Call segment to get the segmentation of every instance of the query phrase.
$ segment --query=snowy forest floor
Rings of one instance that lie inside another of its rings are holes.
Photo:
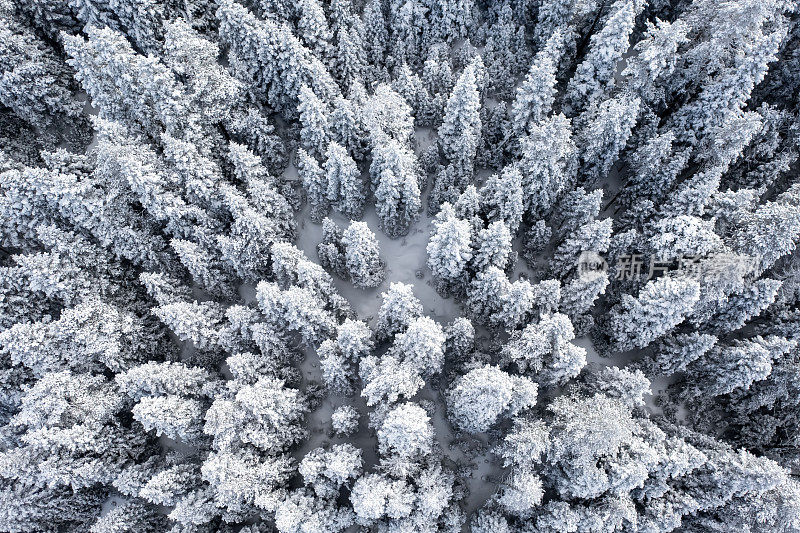
[[[427,261],[426,249],[433,226],[433,218],[427,208],[430,189],[428,185],[423,192],[423,210],[407,235],[397,239],[389,239],[381,229],[374,205],[369,204],[362,219],[379,240],[381,258],[386,264],[386,276],[380,286],[360,290],[347,280],[332,275],[337,290],[347,300],[359,319],[365,321],[374,329],[383,294],[393,282],[401,282],[413,286],[414,295],[422,302],[425,315],[444,325],[463,315],[462,306],[452,297],[444,298],[437,292]],[[431,419],[442,454],[453,463],[468,491],[464,502],[464,509],[468,515],[479,509],[496,490],[506,471],[491,452],[494,443],[490,435],[466,436],[455,431],[448,420],[439,380],[429,380],[417,397],[432,406]],[[374,431],[367,426],[369,409],[358,391],[352,396],[328,395],[306,418],[309,437],[292,455],[298,460],[315,448],[329,444],[351,443],[362,450],[365,470],[369,472],[378,461]],[[317,245],[322,242],[322,225],[311,222],[308,212],[310,208],[306,205],[296,215],[298,231],[297,246],[313,261],[318,261]],[[340,405],[350,405],[358,410],[360,417],[359,431],[349,438],[334,436],[331,427],[331,414]],[[636,353],[614,354],[610,357],[601,357],[587,335],[572,341],[587,350],[587,363],[607,366],[623,366],[638,357]],[[308,349],[301,365],[304,385],[323,382],[317,353]],[[417,128],[415,137],[418,155],[437,139],[436,134],[427,128]],[[511,278],[526,277],[534,280],[541,277],[520,257],[516,263]],[[646,396],[647,407],[654,413],[662,412],[654,400],[668,383],[653,382],[652,394]],[[349,218],[332,211],[328,217],[343,229],[350,223]],[[298,180],[296,167],[291,163],[281,176],[287,180]],[[243,286],[242,293],[248,303],[255,300],[255,287]],[[476,329],[478,341],[490,342],[488,331],[478,325]],[[619,183],[609,176],[606,197],[615,194]],[[521,239],[514,239],[514,251],[521,253]],[[488,178],[489,172],[478,177],[480,182]]]
[[[454,298],[444,298],[436,291],[427,262],[426,249],[431,231],[433,218],[425,208],[406,236],[396,239],[389,239],[380,228],[374,205],[369,205],[362,219],[375,234],[379,242],[381,258],[386,262],[386,277],[379,287],[358,289],[351,282],[332,276],[338,292],[348,300],[354,312],[374,329],[377,315],[382,301],[381,294],[387,290],[391,283],[400,282],[414,286],[414,295],[422,302],[425,315],[444,325],[463,315],[461,307]],[[478,509],[496,489],[497,483],[503,476],[503,469],[493,461],[488,448],[488,439],[467,438],[467,442],[459,440],[447,419],[445,406],[437,386],[439,380],[429,380],[418,395],[433,404],[434,412],[431,419],[443,454],[462,468],[461,473],[469,490],[465,509],[469,514]],[[366,472],[377,462],[375,433],[367,427],[367,405],[357,392],[354,396],[347,398],[330,394],[307,418],[310,437],[294,455],[299,458],[327,442],[338,443],[350,442],[363,450]],[[344,404],[353,405],[361,415],[359,431],[354,437],[329,438],[331,414],[335,408]],[[295,244],[312,260],[317,261],[317,246],[322,240],[322,225],[310,222],[307,206],[298,213],[298,238]],[[302,368],[304,379],[309,382],[322,382],[318,356],[312,351],[307,355]],[[426,129],[417,129],[416,136],[419,153],[437,138],[435,134]],[[329,217],[341,227],[346,227],[350,220],[338,213],[331,213]],[[292,164],[284,173],[285,179],[296,179],[296,168]],[[427,206],[429,188],[425,188],[422,205]],[[475,448],[481,450],[477,454],[468,452]]]

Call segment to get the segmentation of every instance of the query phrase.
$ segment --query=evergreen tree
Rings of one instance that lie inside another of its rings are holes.
[[[756,6],[751,2],[741,2],[721,12],[713,10],[708,2],[698,2],[681,17],[689,26],[690,43],[681,55],[680,71],[676,72],[673,83],[667,85],[676,91],[697,90],[697,98],[682,107],[672,120],[680,139],[696,140],[708,136],[713,138],[708,140],[713,143],[714,130],[728,119],[728,115],[739,116],[753,89],[764,78],[770,63],[775,60],[781,40],[786,36],[786,26],[783,14],[788,5],[781,2],[770,2]],[[708,24],[717,24],[718,31],[707,32]],[[748,11],[750,15],[740,20],[735,19]]]
[[[798,207],[797,199],[800,194],[800,186],[795,185],[780,195],[773,201],[762,204],[751,214],[747,214],[743,222],[737,229],[732,238],[732,242],[737,250],[759,258],[756,273],[762,272],[774,264],[778,258],[793,251],[800,236],[800,224],[796,215]]]
[[[133,0],[127,0],[113,3],[100,0],[76,0],[73,5],[78,19],[88,27],[107,27],[124,33],[132,39],[139,49],[149,53],[161,50],[163,35],[163,23],[166,13],[163,5]]]
[[[344,248],[345,264],[351,280],[359,288],[375,287],[381,284],[385,276],[384,269],[384,263],[379,256],[378,242],[374,234],[364,222],[352,222],[342,235],[342,244]]]
[[[444,351],[445,337],[441,326],[428,317],[418,317],[409,323],[406,330],[396,335],[391,352],[404,362],[410,364],[415,371],[424,376],[438,373],[441,369],[444,362]]]
[[[73,308],[64,310],[58,320],[48,320],[40,322],[18,323],[0,333],[0,351],[15,364],[22,364],[38,376],[51,372],[65,371],[101,373],[105,369],[115,372],[124,371],[139,361],[143,353],[136,353],[141,349],[146,349],[149,340],[143,337],[149,333],[141,319],[96,299],[87,299]]]
[[[696,333],[668,335],[656,343],[655,350],[651,360],[644,361],[642,365],[650,375],[670,375],[685,370],[688,365],[702,356],[715,345],[718,339],[712,335]]]
[[[427,412],[416,404],[406,402],[394,408],[386,415],[378,432],[378,444],[380,453],[384,455],[396,454],[405,458],[423,457],[431,453],[433,445],[434,431]]]
[[[196,283],[213,294],[231,299],[234,298],[233,280],[210,250],[193,242],[179,239],[173,239],[170,244],[178,256],[181,262],[187,269]]]
[[[364,46],[368,65],[369,79],[380,81],[385,77],[385,62],[387,50],[389,43],[389,32],[387,26],[382,0],[371,0],[365,4],[363,16],[364,25]]]
[[[390,64],[395,67],[405,63],[416,67],[421,64],[425,49],[429,42],[430,31],[427,15],[428,10],[424,3],[406,0],[393,0],[389,4],[389,13],[388,21],[391,32],[390,43]]]
[[[443,290],[454,284],[458,285],[463,280],[463,276],[473,254],[471,246],[471,230],[468,221],[456,218],[454,210],[450,204],[445,204],[434,221],[434,230],[427,246],[428,266],[436,279],[441,281]]]
[[[474,23],[475,12],[476,8],[473,0],[448,0],[443,2],[429,2],[430,8],[429,17],[431,21],[431,32],[436,40],[440,40],[450,43],[455,40],[464,38],[468,36],[469,31]]]
[[[315,53],[318,58],[324,61],[332,55],[331,42],[333,37],[322,5],[318,0],[301,0],[298,7],[300,15],[297,25],[299,34],[305,46]]]
[[[180,301],[160,305],[153,309],[153,313],[180,339],[184,341],[190,341],[199,349],[211,349],[219,343],[219,335],[223,314],[221,306],[213,302],[184,302]]]
[[[563,311],[574,322],[591,309],[598,298],[605,293],[606,288],[609,283],[608,274],[604,272],[595,272],[582,275],[566,284],[562,290],[562,296],[560,307]]]
[[[521,372],[531,374],[543,386],[559,385],[576,376],[586,363],[586,350],[570,343],[575,337],[572,324],[567,316],[560,313],[542,316],[538,323],[530,323],[520,332],[515,332],[503,349],[503,364],[513,363]]]
[[[356,160],[362,160],[366,151],[367,139],[367,133],[364,126],[361,108],[351,100],[339,97],[334,101],[334,108],[329,118],[331,130],[335,140],[340,144],[347,149],[351,156]]]
[[[592,24],[598,18],[597,11],[600,6],[598,2],[593,1],[576,4],[568,0],[552,0],[542,3],[537,14],[537,23],[535,29],[535,41],[540,45],[544,44],[556,31],[569,32],[571,41],[576,40],[581,35],[585,35]],[[571,48],[576,45],[572,42]]]
[[[679,57],[677,53],[678,48],[687,41],[688,26],[684,20],[679,19],[673,22],[657,19],[653,22],[647,21],[647,28],[641,40],[633,46],[634,54],[627,60],[625,69],[621,72],[625,79],[625,84],[629,87],[647,104],[654,105],[662,104],[666,97],[662,81],[674,72]]]
[[[508,513],[525,518],[529,516],[532,509],[539,505],[542,501],[544,493],[541,480],[535,473],[517,470],[503,483],[499,496],[498,502]]]
[[[713,333],[732,332],[742,327],[750,320],[756,317],[773,303],[781,286],[781,282],[773,279],[765,278],[757,280],[740,292],[729,295],[727,303],[709,320],[708,327]]]
[[[445,108],[444,119],[438,131],[440,143],[444,156],[455,166],[457,174],[470,175],[473,170],[475,155],[480,142],[481,127],[480,116],[480,100],[476,83],[474,66],[470,65],[466,68],[456,84]]]
[[[376,334],[379,339],[385,339],[393,337],[398,333],[405,331],[412,321],[421,316],[423,311],[422,303],[413,295],[412,286],[401,283],[391,283],[388,290],[381,294],[383,302],[380,308],[377,321]]]
[[[164,436],[174,440],[190,443],[199,439],[202,435],[202,423],[204,411],[202,404],[196,400],[170,395],[169,396],[151,397],[142,398],[132,409],[133,418],[141,423],[146,431],[154,431],[157,436]]]
[[[582,186],[565,194],[558,207],[559,229],[563,235],[575,232],[581,227],[593,221],[599,214],[601,210],[601,204],[603,196],[603,189],[597,189],[588,193]]]
[[[374,88],[374,94],[364,102],[363,115],[366,129],[370,135],[373,150],[380,150],[384,142],[383,134],[403,144],[410,143],[413,131],[413,122],[412,109],[402,96],[392,89],[390,85],[383,83]]]
[[[456,80],[453,73],[453,66],[451,61],[449,48],[443,43],[434,44],[430,49],[422,69],[421,82],[430,95],[439,99],[439,97],[449,97]],[[436,10],[436,5],[431,7]],[[442,104],[447,103],[443,101]]]
[[[506,102],[501,102],[493,107],[483,106],[481,110],[481,122],[482,126],[481,141],[476,158],[476,164],[479,168],[500,169],[506,164],[513,145],[512,130],[512,124],[509,118],[508,106]]]
[[[387,139],[373,146],[373,157],[370,170],[376,204],[376,210],[384,231],[389,238],[397,238],[408,233],[410,225],[417,219],[421,206],[419,176],[418,166],[413,153],[394,139]]]
[[[514,85],[514,79],[521,74],[530,62],[530,56],[525,37],[525,30],[522,26],[518,26],[513,18],[513,13],[509,2],[503,2],[498,11],[497,19],[488,30],[485,49],[483,55],[486,69],[488,84],[491,89],[504,96],[512,94],[511,90]]]
[[[11,495],[27,486],[49,487],[59,493],[60,488],[70,489],[80,494],[86,489],[107,487],[125,467],[137,461],[145,451],[145,438],[136,428],[123,426],[116,417],[124,408],[124,399],[110,382],[101,376],[64,371],[47,373],[25,392],[19,409],[9,422],[23,438],[0,454],[0,461],[10,469],[3,476],[11,485],[5,485],[9,499],[17,499]],[[81,435],[80,441],[76,443],[74,435]]]
[[[109,511],[103,516],[98,518],[92,525],[89,531],[92,533],[109,533],[115,531],[153,531],[167,527],[167,522],[166,517],[157,513],[155,509],[148,505],[137,502],[126,502],[117,506]]]
[[[182,19],[178,18],[165,23],[165,48],[171,52],[164,57],[165,63],[185,86],[187,94],[196,107],[196,111],[203,115],[204,128],[209,135],[213,135],[212,125],[222,122],[229,118],[232,110],[238,110],[244,98],[244,88],[241,82],[233,77],[217,62],[220,55],[219,44],[205,38]]]
[[[353,370],[350,363],[342,353],[334,341],[327,339],[321,343],[317,350],[317,354],[319,357],[323,380],[328,390],[336,394],[351,394],[353,391]]]
[[[352,479],[357,479],[362,474],[362,464],[361,451],[348,444],[335,445],[328,451],[322,448],[317,448],[305,455],[300,463],[298,470],[303,477],[305,484],[312,487],[317,496],[325,498],[337,495],[341,487],[346,485]]]
[[[332,427],[335,433],[342,435],[350,435],[357,430],[359,421],[359,413],[351,406],[344,405],[335,409],[331,416]]]
[[[322,102],[329,103],[339,94],[338,88],[323,64],[297,39],[285,23],[280,24],[270,17],[260,21],[244,7],[230,0],[220,3],[217,13],[221,41],[230,46],[231,64],[234,73],[258,96],[265,97],[270,104],[287,116],[296,116],[295,106],[302,86],[306,85]]]
[[[299,148],[297,156],[297,162],[298,172],[304,186],[311,209],[310,217],[312,221],[321,222],[327,215],[330,209],[330,204],[327,195],[327,191],[328,187],[326,175],[315,159],[308,154],[305,150]]]
[[[36,127],[40,135],[52,136],[55,132],[51,131],[55,127],[69,126],[72,122],[72,128],[81,127],[80,105],[74,101],[75,86],[65,65],[59,62],[54,52],[30,30],[19,25],[11,17],[0,16],[0,34],[2,41],[0,68],[2,75],[0,82],[0,101],[6,107],[11,109],[17,117]]]
[[[435,172],[432,189],[428,200],[429,210],[432,212],[437,212],[443,204],[448,203],[455,204],[468,186],[468,177],[459,172],[456,166],[452,164],[444,166],[440,165]]]
[[[485,432],[503,416],[514,416],[535,404],[537,396],[537,385],[526,378],[512,376],[493,366],[487,365],[485,367],[477,368],[458,378],[453,384],[447,394],[448,411],[452,422],[459,428],[470,433],[478,433]]]
[[[297,110],[302,127],[300,134],[301,144],[306,151],[319,159],[325,154],[330,142],[330,132],[328,110],[324,102],[317,97],[311,89],[304,85],[299,90]]]
[[[295,533],[303,531],[318,531],[343,532],[353,524],[352,512],[347,509],[341,509],[336,507],[335,503],[315,496],[307,491],[299,490],[290,493],[280,501],[275,512],[276,529],[283,533]]]
[[[111,29],[101,29],[94,26],[87,28],[88,41],[79,36],[64,36],[64,49],[70,58],[68,63],[76,70],[76,76],[91,99],[93,106],[102,110],[102,117],[122,122],[126,126],[146,135],[164,131],[179,137],[181,131],[191,125],[184,120],[187,114],[184,92],[170,70],[155,57],[148,57],[137,54],[123,36]]]
[[[716,396],[730,393],[737,389],[748,389],[753,382],[764,380],[771,372],[773,360],[796,347],[796,342],[772,336],[765,338],[759,337],[726,345],[716,345],[688,365],[687,375],[692,384],[687,392],[689,397],[706,399],[710,396]]]
[[[501,221],[491,223],[486,229],[484,229],[479,233],[476,245],[476,251],[472,263],[473,267],[479,271],[491,266],[501,269],[505,269],[509,267],[510,257],[512,253],[512,236],[507,226]]]
[[[356,164],[343,147],[332,141],[327,148],[325,166],[325,179],[327,183],[327,199],[337,210],[350,219],[359,219],[363,214],[365,195],[361,174]]]
[[[630,192],[630,196],[623,200],[625,204],[633,206],[638,202],[649,201],[654,204],[663,198],[672,187],[681,171],[686,164],[689,156],[689,150],[680,151],[674,146],[675,136],[673,132],[668,131],[662,134],[655,134],[644,142],[629,158],[633,167],[631,180],[625,190]],[[652,204],[648,211],[653,212]]]
[[[360,395],[365,397],[368,406],[372,406],[384,401],[390,403],[397,402],[401,395],[410,400],[423,386],[424,380],[410,362],[402,361],[393,355],[389,354],[382,357],[370,356],[362,360],[359,366],[359,374],[365,384]]]
[[[695,280],[684,278],[663,277],[647,283],[636,298],[624,294],[620,304],[612,310],[608,326],[616,349],[623,351],[646,346],[669,331],[680,323],[692,309],[699,298],[699,285]]]
[[[350,498],[351,504],[359,522],[369,523],[386,516],[397,518],[401,518],[408,515],[411,510],[411,502],[414,496],[405,482],[401,480],[392,480],[376,473],[362,475],[355,483]]]
[[[572,128],[570,120],[559,114],[546,119],[536,125],[529,134],[520,139],[520,154],[519,169],[522,174],[523,200],[526,209],[533,217],[538,217],[549,211],[563,190],[572,186],[577,164],[577,152],[575,143],[572,139]]]
[[[612,219],[605,219],[600,221],[594,220],[579,227],[560,244],[554,252],[551,264],[551,269],[563,278],[570,272],[577,267],[582,253],[589,252],[599,255],[605,253],[610,247]]]
[[[639,0],[617,0],[610,6],[610,11],[602,29],[591,36],[588,53],[577,67],[574,77],[570,80],[567,90],[567,99],[573,112],[577,112],[587,106],[600,101],[611,91],[614,85],[614,78],[618,63],[629,48],[629,41],[634,28],[636,16],[645,8],[646,3]]]
[[[226,131],[238,142],[245,144],[262,158],[264,165],[273,173],[280,173],[287,165],[288,159],[283,141],[277,134],[275,126],[260,112],[254,108],[250,108],[246,112],[235,113],[225,125]],[[297,210],[297,206],[293,203],[293,207]]]
[[[470,321],[465,318],[461,317],[456,319],[445,328],[446,340],[446,350],[448,354],[452,354],[458,359],[464,359],[469,356],[475,347],[475,329]]]
[[[394,80],[392,86],[410,107],[416,125],[429,125],[435,121],[432,97],[430,93],[424,85],[420,76],[412,71],[408,64],[404,64],[398,69]]]
[[[531,127],[546,118],[552,109],[556,94],[556,79],[559,60],[562,53],[562,44],[563,38],[560,31],[556,31],[548,40],[546,46],[537,53],[522,85],[516,89],[516,96],[511,109],[513,131],[518,135],[532,134]]]
[[[80,179],[78,175],[47,171],[43,169],[13,169],[3,173],[4,211],[9,214],[4,218],[9,235],[18,235],[17,239],[30,234],[30,228],[49,223],[57,217],[67,220],[75,227],[88,232],[96,238],[102,246],[110,247],[114,255],[125,258],[148,269],[174,271],[174,264],[163,238],[154,234],[154,224],[133,210],[131,194],[117,188],[106,188],[92,180]]]
[[[329,217],[322,220],[323,240],[317,247],[317,251],[319,259],[320,265],[342,278],[348,278],[348,273],[345,261],[345,250],[342,241],[343,230],[334,222]]]
[[[263,377],[253,385],[242,386],[231,399],[223,397],[217,398],[205,414],[205,425],[203,431],[214,439],[215,447],[221,450],[232,449],[248,444],[269,453],[277,453],[297,442],[305,436],[306,432],[300,425],[306,410],[306,405],[300,391],[286,387],[282,381],[267,377]]]
[[[619,154],[624,149],[639,115],[640,101],[637,97],[622,95],[617,97],[599,102],[595,101],[579,118],[580,130],[577,142],[579,148],[581,164],[579,172],[583,182],[592,185],[599,179],[604,179],[615,162]]]
[[[688,256],[706,256],[712,253],[720,251],[722,247],[722,240],[714,231],[712,222],[702,220],[698,217],[682,215],[674,218],[667,218],[660,220],[653,225],[654,235],[650,238],[649,243],[652,248],[655,257],[664,258],[678,258]]]
[[[341,17],[347,22],[338,25],[334,35],[334,70],[343,86],[348,87],[353,83],[363,79],[366,68],[366,54],[362,36],[364,32],[361,20],[353,14],[349,13],[346,17]],[[342,20],[337,16],[335,20]]]
[[[511,167],[503,170],[500,175],[492,175],[480,189],[481,203],[481,209],[489,222],[503,222],[508,228],[512,236],[516,234],[523,217],[524,209],[522,182],[522,176],[517,168]]]
[[[503,310],[504,303],[508,300],[511,289],[511,284],[504,272],[496,267],[491,266],[485,270],[478,272],[470,284],[467,291],[467,305],[474,317],[484,322],[488,319],[494,324],[500,323],[502,319],[501,314]]]

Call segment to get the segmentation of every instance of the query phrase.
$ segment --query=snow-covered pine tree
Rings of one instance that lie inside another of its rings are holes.
[[[516,90],[516,96],[511,108],[511,115],[513,130],[517,135],[524,135],[530,133],[530,126],[538,123],[548,116],[552,109],[557,91],[556,86],[559,60],[563,51],[563,34],[557,30],[548,40],[546,46],[537,53],[522,84]]]
[[[391,238],[398,238],[408,233],[410,226],[418,217],[421,206],[418,164],[414,155],[411,151],[396,140],[384,137],[384,139],[373,139],[373,157],[370,170],[376,204],[376,210],[384,232]]]
[[[327,195],[328,188],[326,174],[320,166],[316,159],[301,148],[297,154],[297,163],[298,173],[305,189],[308,202],[311,207],[310,217],[312,221],[319,223],[326,217],[330,209],[330,202]]]
[[[622,351],[644,347],[670,331],[684,320],[700,297],[698,282],[692,279],[666,276],[648,282],[636,298],[625,293],[620,304],[613,309],[609,318],[608,330],[616,349]]]
[[[511,268],[510,262],[512,251],[512,235],[508,227],[503,221],[497,221],[490,224],[478,234],[476,245],[476,251],[472,260],[472,265],[478,272],[491,266],[504,270]]]
[[[640,99],[624,95],[601,101],[595,101],[577,120],[580,133],[575,140],[579,150],[581,165],[579,171],[579,176],[582,183],[591,186],[601,179],[606,179],[611,168],[616,161],[619,154],[624,148],[636,123],[640,108]]]
[[[477,368],[458,378],[447,393],[448,411],[452,422],[459,428],[470,433],[485,432],[503,416],[513,416],[535,405],[537,397],[537,385],[526,378],[510,375],[496,367],[486,365],[485,367]]]
[[[319,159],[324,156],[331,141],[330,138],[329,113],[326,105],[308,86],[302,85],[299,92],[297,110],[301,124],[300,139],[303,150]]]
[[[300,14],[297,24],[298,33],[304,45],[312,51],[319,59],[324,61],[330,58],[332,54],[332,35],[326,15],[322,4],[317,0],[300,0],[298,7]]]
[[[458,174],[468,176],[473,172],[475,155],[480,142],[481,127],[480,116],[481,103],[476,82],[474,65],[469,65],[459,78],[454,87],[445,109],[443,122],[438,131],[439,139],[443,154],[454,167]]]
[[[634,30],[636,18],[646,6],[646,2],[639,0],[617,0],[610,7],[609,13],[602,28],[591,36],[589,44],[589,51],[577,67],[576,71],[567,88],[566,97],[573,115],[606,97],[615,85],[615,76],[618,64],[628,50],[630,38]]]
[[[514,20],[511,2],[505,1],[498,8],[497,17],[493,24],[488,28],[485,48],[482,55],[486,68],[487,79],[489,88],[504,97],[513,94],[514,79],[522,73],[530,63],[530,53],[525,36],[525,29]]]
[[[379,311],[376,334],[379,339],[385,339],[393,337],[398,333],[403,332],[413,320],[421,316],[423,311],[422,304],[414,295],[412,286],[401,283],[391,283],[388,290],[381,295],[383,302]]]
[[[479,192],[481,199],[481,210],[489,222],[503,222],[508,228],[512,235],[516,235],[524,214],[524,207],[522,183],[522,176],[518,169],[513,167],[508,167],[499,175],[491,175]]]
[[[245,83],[254,94],[266,99],[275,108],[287,116],[296,117],[298,112],[296,108],[301,87],[305,84],[322,102],[329,103],[341,92],[325,67],[297,38],[285,22],[279,22],[272,18],[258,19],[245,7],[231,0],[222,1],[217,11],[220,40],[230,47],[231,66],[236,76]]]
[[[574,182],[577,165],[577,151],[571,123],[562,113],[545,119],[530,128],[531,132],[519,140],[520,160],[518,164],[520,172],[522,173],[523,201],[526,211],[533,217],[537,218],[548,212],[564,189],[570,188]]]
[[[365,198],[364,184],[357,164],[342,146],[332,141],[328,146],[325,156],[326,160],[324,165],[325,179],[327,186],[326,196],[328,200],[335,209],[350,219],[360,219],[363,214]]]
[[[457,218],[454,209],[450,204],[446,202],[434,221],[434,228],[427,246],[428,266],[436,279],[441,282],[441,290],[446,291],[452,286],[457,286],[463,283],[467,267],[473,255],[472,246],[472,234],[470,224],[465,220]]]
[[[83,128],[80,106],[74,99],[75,83],[71,78],[68,67],[59,61],[54,51],[32,31],[15,21],[13,17],[0,14],[0,36],[2,43],[0,70],[3,74],[0,84],[0,101],[5,107],[10,108],[17,117],[35,127],[41,136],[50,137],[57,135],[56,128],[73,129],[63,133],[82,134],[77,128]]]
[[[342,234],[341,243],[344,249],[344,258],[346,267],[351,280],[357,287],[362,288],[376,287],[383,282],[385,275],[385,263],[380,259],[378,242],[374,234],[364,222],[351,222]]]

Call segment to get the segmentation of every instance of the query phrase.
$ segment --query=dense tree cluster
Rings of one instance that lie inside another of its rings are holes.
[[[329,0],[0,0],[0,531],[335,533],[344,531],[479,533],[800,531],[800,251],[800,10],[789,0]],[[421,255],[414,287],[393,251]],[[431,294],[459,309],[444,317]]]

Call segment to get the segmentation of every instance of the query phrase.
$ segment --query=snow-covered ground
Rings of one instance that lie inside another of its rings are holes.
[[[428,186],[423,192],[423,210],[407,235],[397,239],[389,239],[381,229],[374,205],[368,205],[362,220],[378,238],[381,259],[386,263],[386,276],[380,286],[360,290],[350,282],[333,275],[334,284],[341,295],[346,298],[357,317],[374,327],[382,300],[381,295],[394,281],[412,285],[414,294],[423,304],[424,313],[444,326],[464,313],[460,305],[454,298],[443,298],[435,289],[427,262],[426,248],[433,226],[427,207]],[[505,472],[491,452],[491,440],[487,435],[467,436],[456,433],[449,422],[441,393],[437,388],[441,380],[430,380],[414,399],[430,402],[431,418],[441,451],[459,473],[468,491],[463,505],[468,515],[480,508],[495,492]],[[298,460],[315,448],[329,444],[350,442],[362,450],[365,471],[369,471],[378,461],[376,435],[368,426],[369,408],[357,391],[352,397],[328,395],[307,418],[309,437],[292,455]],[[318,261],[317,246],[322,240],[322,225],[311,222],[306,205],[297,215],[298,237],[295,243],[312,261]],[[340,405],[351,405],[361,413],[359,429],[355,435],[348,437],[331,436],[331,414]],[[601,358],[588,335],[572,341],[586,350],[588,364],[623,367],[641,355],[633,352]],[[531,269],[520,256],[511,274],[512,281],[523,277],[533,280],[543,280],[549,249]],[[314,350],[308,350],[301,367],[305,384],[322,382],[319,360]],[[429,129],[417,129],[416,141],[418,155],[437,138]],[[654,382],[651,395],[646,396],[647,407],[654,413],[661,413],[661,408],[655,404],[655,398],[669,383]],[[602,185],[613,195],[620,186],[616,170]],[[328,217],[342,228],[347,227],[351,220],[332,210]],[[298,179],[295,165],[289,165],[284,174],[284,179]],[[253,287],[245,287],[243,293],[249,301],[256,295]],[[513,244],[515,252],[521,252],[521,238],[516,237]],[[487,337],[487,332],[479,326],[475,330],[478,338]],[[491,173],[483,171],[478,182],[485,180]],[[369,179],[365,172],[363,180]]]
[[[375,234],[379,242],[381,257],[386,265],[386,278],[377,288],[358,289],[350,282],[333,276],[335,286],[341,295],[347,299],[358,318],[374,326],[382,300],[381,295],[393,282],[402,282],[413,286],[414,295],[422,302],[425,315],[432,318],[443,326],[464,314],[455,298],[444,298],[435,290],[431,273],[427,266],[427,247],[433,219],[425,208],[406,236],[391,240],[382,231],[373,205],[369,205],[362,219]],[[496,490],[498,481],[503,475],[503,470],[490,453],[487,437],[457,437],[447,418],[446,409],[437,386],[439,380],[430,380],[417,396],[415,400],[428,400],[432,405],[431,419],[442,453],[457,466],[469,491],[464,502],[465,511],[469,514],[478,509]],[[350,442],[362,450],[366,472],[377,462],[376,441],[373,431],[367,427],[369,409],[358,393],[348,398],[330,395],[307,418],[310,438],[292,454],[299,460],[310,450],[328,443]],[[322,225],[309,221],[307,205],[297,216],[298,238],[295,243],[311,260],[318,261],[317,246],[322,240]],[[331,437],[331,415],[335,408],[343,404],[353,405],[361,414],[359,432],[351,437]],[[322,383],[318,357],[311,351],[302,365],[303,380]],[[435,141],[435,135],[427,129],[418,129],[416,138],[418,154]],[[333,211],[328,216],[344,229],[351,221],[342,215]],[[528,276],[533,275],[520,260],[514,275],[524,272]],[[284,173],[284,178],[295,179],[296,170],[292,164]],[[423,193],[423,206],[427,206],[428,187]],[[254,295],[254,289],[244,289],[250,300]],[[477,449],[478,453],[468,453]]]
[[[366,289],[357,289],[351,282],[334,277],[335,284],[340,293],[348,300],[360,319],[370,322],[374,319],[381,304],[381,293],[387,290],[392,282],[402,282],[414,286],[414,295],[422,301],[426,315],[430,316],[443,324],[461,315],[460,306],[452,299],[443,299],[435,290],[431,281],[431,276],[426,264],[426,248],[431,228],[431,218],[425,213],[421,214],[420,218],[412,227],[407,236],[394,240],[388,238],[380,229],[374,206],[370,206],[362,219],[376,235],[379,241],[381,257],[386,262],[386,279],[378,287]],[[311,222],[301,214],[299,225],[299,237],[296,244],[312,260],[317,260],[316,246],[322,241],[322,226]],[[340,226],[345,227],[349,224],[349,220],[337,213],[331,213],[330,218]]]

